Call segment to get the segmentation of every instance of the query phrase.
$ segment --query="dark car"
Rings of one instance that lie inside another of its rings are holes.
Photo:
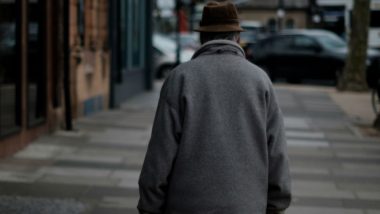
[[[269,75],[273,79],[277,77],[282,77],[291,82],[298,82],[304,79],[321,79],[336,80],[338,76],[342,74],[343,69],[348,52],[347,43],[335,34],[331,32],[323,30],[290,30],[267,38],[256,43],[251,49],[254,54],[248,59],[264,69]],[[375,59],[380,57],[380,52],[368,48],[367,55],[368,55],[367,66],[370,66]]]

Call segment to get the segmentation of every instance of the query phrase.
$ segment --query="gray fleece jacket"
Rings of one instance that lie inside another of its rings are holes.
[[[140,198],[138,206],[140,213],[173,214],[258,214],[280,213],[288,207],[291,199],[288,161],[282,116],[270,80],[262,70],[245,59],[244,52],[237,43],[225,40],[214,40],[203,45],[195,54],[192,60],[177,67],[173,70],[162,88],[151,137],[139,181]]]

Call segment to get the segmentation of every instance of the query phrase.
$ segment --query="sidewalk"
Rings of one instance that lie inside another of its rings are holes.
[[[60,132],[40,138],[23,150],[10,158],[0,161],[0,213],[18,214],[83,213],[100,214],[137,213],[136,208],[138,197],[137,181],[148,141],[159,93],[160,83],[154,92],[143,94],[129,101],[120,109],[101,113],[78,120],[75,125],[80,130],[74,133]],[[370,117],[359,112],[369,113],[364,110],[366,95],[339,94],[330,88],[277,85],[276,89],[280,103],[284,113],[293,181],[294,201],[287,214],[325,214],[380,214],[380,138],[371,137],[361,134],[354,123],[358,115],[362,124]],[[359,103],[361,107],[357,108],[356,114],[349,111]]]
[[[320,92],[328,94],[334,103],[345,113],[347,117],[351,122],[351,126],[355,128],[357,132],[363,135],[370,137],[380,137],[380,133],[372,128],[372,125],[376,117],[375,113],[373,111],[371,101],[371,92],[342,92],[337,90],[333,87],[321,86],[290,85],[288,84],[277,84],[276,87],[278,89],[284,89],[291,90],[297,92]]]
[[[138,198],[138,188],[137,183],[140,170],[149,138],[159,93],[160,83],[154,92],[146,93],[131,100],[119,109],[106,112],[102,112],[92,116],[78,120],[75,125],[79,132],[66,132],[60,131],[40,138],[27,147],[10,158],[0,161],[0,213],[13,214],[76,214],[83,213],[100,214],[137,213],[136,207]]]

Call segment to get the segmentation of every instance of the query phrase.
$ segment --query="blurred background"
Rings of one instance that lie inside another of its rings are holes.
[[[26,213],[21,209],[31,209],[32,203],[42,206],[70,206],[75,210],[85,210],[88,204],[97,213],[132,213],[137,193],[137,178],[146,147],[160,88],[163,81],[175,66],[190,60],[195,51],[200,47],[199,36],[194,30],[201,19],[202,9],[206,2],[201,0],[0,0],[0,157],[0,213]],[[380,40],[380,0],[234,0],[239,12],[243,29],[240,44],[246,52],[246,59],[261,67],[273,81],[285,114],[285,119],[291,141],[295,178],[302,180],[296,184],[298,205],[302,208],[294,209],[292,213],[306,213],[302,206],[322,206],[314,213],[380,213],[379,164],[380,158],[379,135],[377,130],[380,126],[379,108]],[[45,202],[43,199],[27,203],[29,195],[50,198],[76,198],[86,205],[70,201]],[[341,167],[348,161],[350,169],[364,169],[359,163],[365,163],[366,170],[359,177]],[[8,209],[7,202],[19,205],[20,211],[1,212]],[[360,186],[360,178],[372,185]],[[313,168],[315,161],[326,163]],[[5,195],[15,195],[21,198],[5,198]],[[71,192],[61,196],[65,189]],[[333,183],[339,180],[347,183]],[[118,195],[108,196],[118,191]],[[323,191],[330,193],[328,198]]]

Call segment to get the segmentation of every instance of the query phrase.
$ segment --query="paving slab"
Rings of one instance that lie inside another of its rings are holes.
[[[334,208],[314,207],[301,207],[295,206],[286,211],[288,212],[286,213],[293,214],[306,214],[304,213],[311,214],[323,214],[321,213],[330,214],[364,214],[364,211],[356,209],[352,209]]]
[[[59,214],[79,214],[84,213],[88,209],[87,205],[72,199],[65,199],[43,198],[28,197],[12,196],[0,196],[0,213],[13,214],[52,214],[50,213]]]

